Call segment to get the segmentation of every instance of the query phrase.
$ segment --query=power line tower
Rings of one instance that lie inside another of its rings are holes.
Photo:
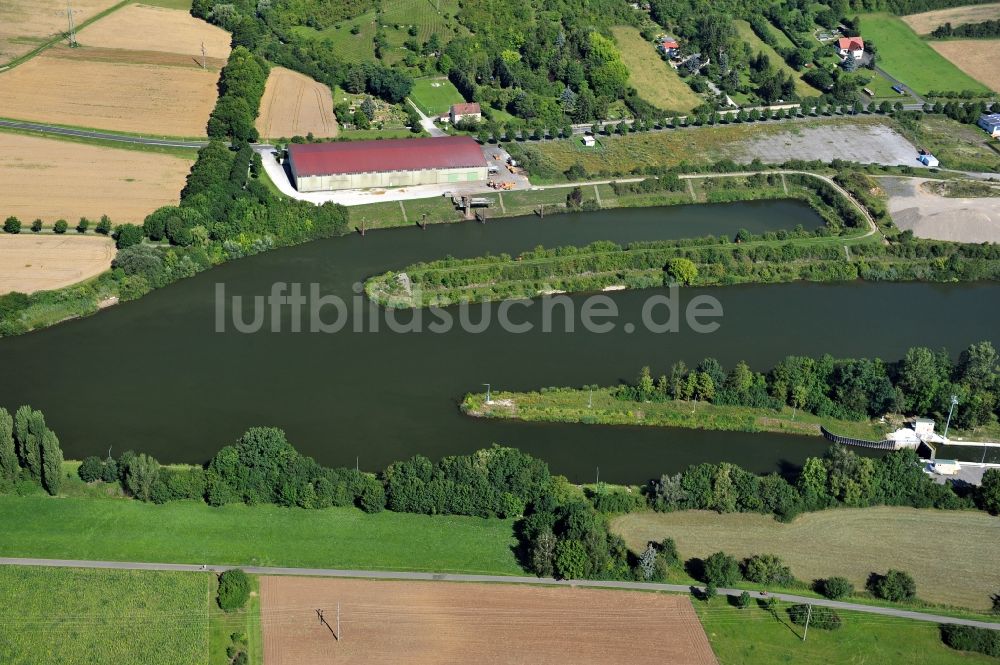
[[[207,69],[207,53],[205,45],[202,40],[201,47],[201,65],[203,69]]]
[[[78,46],[75,31],[75,24],[70,0],[67,0],[67,6],[66,11],[68,22],[68,29],[69,45],[72,49]]]

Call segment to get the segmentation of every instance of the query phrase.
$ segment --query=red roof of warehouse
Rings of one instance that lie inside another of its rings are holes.
[[[289,144],[288,151],[297,176],[307,176],[416,170],[477,167],[487,166],[481,147],[474,138],[467,136],[433,138],[393,139],[305,144]]]
[[[864,45],[861,37],[843,37],[839,39],[839,48],[842,50],[864,50]]]

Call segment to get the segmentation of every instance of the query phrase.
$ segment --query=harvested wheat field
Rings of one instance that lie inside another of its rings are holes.
[[[1000,3],[985,4],[969,6],[963,6],[930,11],[901,17],[904,22],[918,34],[928,34],[939,26],[949,22],[954,26],[970,23],[975,23],[990,20],[1000,19]]]
[[[95,276],[109,269],[116,252],[114,241],[105,236],[47,235],[24,234],[16,235],[0,234],[0,295],[16,291],[24,293],[60,288]]]
[[[87,50],[56,47],[8,72],[0,74],[0,98],[4,98],[3,115],[11,118],[161,136],[201,136],[205,134],[207,120],[217,98],[218,71],[204,70],[192,63],[190,67],[119,63],[86,60]]]
[[[115,223],[142,221],[145,216],[160,206],[177,203],[192,161],[170,155],[102,147],[73,142],[0,132],[0,217],[15,216],[26,226],[37,217],[50,224],[61,217],[74,224],[82,215],[94,220],[107,213]]]
[[[333,112],[332,93],[328,86],[320,83],[305,75],[280,67],[273,67],[270,71],[256,124],[257,130],[263,137],[274,138],[313,135],[318,138],[334,138],[339,131]]]
[[[65,0],[1,0],[0,5],[0,66],[27,53],[46,40],[65,32],[68,25]],[[78,25],[114,5],[119,0],[73,0],[74,20]]]
[[[1000,39],[982,40],[960,40],[934,41],[928,42],[933,49],[968,75],[995,91],[1000,91],[1000,70],[997,66],[997,55],[1000,51]]]
[[[231,35],[224,30],[192,16],[184,11],[138,4],[129,5],[94,23],[78,33],[78,40],[82,47],[95,47],[136,51],[156,51],[190,56],[189,64],[199,64],[201,56],[201,44],[204,43],[210,66],[224,64],[230,52]]]
[[[320,578],[264,577],[260,578],[264,665],[303,665],[369,663],[529,663],[533,664],[649,662],[694,665],[718,663],[687,596],[605,590],[438,582],[398,582]],[[335,639],[337,604],[341,607],[341,640]],[[317,610],[324,610],[322,623]]]

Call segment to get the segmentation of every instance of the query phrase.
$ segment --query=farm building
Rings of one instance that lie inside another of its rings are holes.
[[[851,55],[856,60],[863,58],[864,48],[864,43],[861,37],[857,37],[843,37],[838,40],[838,53],[842,58],[846,58]]]
[[[310,144],[289,144],[288,149],[288,160],[294,184],[300,192],[467,182],[487,179],[487,163],[480,146],[473,138],[466,136],[453,137],[375,140]]]
[[[977,124],[980,127],[993,137],[1000,137],[1000,113],[995,113],[991,114],[984,114],[979,117]]]
[[[451,105],[449,115],[451,123],[454,124],[465,119],[471,119],[477,121],[481,119],[481,108],[479,103],[463,103]]]

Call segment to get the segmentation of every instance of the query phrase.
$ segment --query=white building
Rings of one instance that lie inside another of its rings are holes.
[[[841,58],[853,57],[855,60],[859,60],[863,57],[864,49],[864,41],[859,35],[858,37],[843,37],[838,40],[838,52]]]
[[[480,103],[467,103],[455,104],[450,107],[449,116],[451,124],[455,124],[463,120],[469,119],[478,121],[482,119]]]

